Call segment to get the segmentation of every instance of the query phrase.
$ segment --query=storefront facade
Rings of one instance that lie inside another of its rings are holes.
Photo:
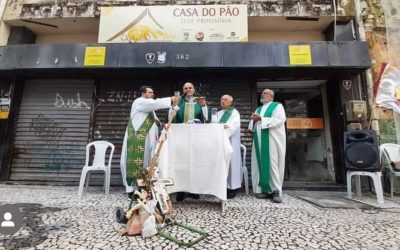
[[[258,105],[259,92],[264,88],[273,88],[276,92],[276,99],[284,104],[291,125],[287,129],[287,155],[286,184],[291,185],[302,184],[319,186],[332,183],[343,183],[342,147],[341,136],[344,130],[343,105],[349,99],[365,99],[365,90],[358,78],[359,74],[370,66],[367,44],[360,42],[323,42],[289,43],[209,43],[205,44],[189,43],[117,44],[99,45],[80,44],[72,45],[28,45],[8,46],[1,48],[1,72],[13,77],[16,88],[13,97],[15,108],[9,119],[7,138],[10,144],[2,159],[2,180],[11,181],[43,182],[57,184],[77,184],[85,158],[85,145],[92,140],[106,140],[116,144],[116,152],[113,160],[112,185],[121,185],[119,162],[122,141],[128,119],[132,101],[137,97],[140,86],[147,84],[153,85],[157,97],[169,96],[176,90],[180,90],[184,82],[190,81],[196,84],[198,92],[207,97],[210,107],[219,107],[219,98],[224,94],[232,94],[242,118],[242,144],[246,145],[249,157],[252,143],[252,135],[247,129],[250,115]],[[290,65],[289,48],[293,45],[306,45],[311,47],[312,64],[307,66]],[[84,66],[86,48],[106,47],[104,66]],[[150,63],[148,53],[167,55],[164,61],[156,58]],[[161,111],[157,113],[163,120],[167,111]],[[309,125],[310,121],[317,121],[318,125]],[[350,81],[350,86],[344,85]]]

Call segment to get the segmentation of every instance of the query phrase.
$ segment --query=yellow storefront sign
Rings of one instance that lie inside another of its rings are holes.
[[[323,118],[287,118],[286,123],[287,129],[323,129],[324,127]]]
[[[104,66],[105,64],[106,47],[86,47],[85,52],[84,62],[84,66]]]
[[[289,53],[290,65],[312,65],[312,60],[311,49],[310,45],[289,45]]]
[[[8,111],[0,111],[0,119],[8,119],[9,113]]]
[[[10,107],[10,98],[8,97],[3,97],[5,98],[0,98],[0,119],[8,119],[9,115]]]

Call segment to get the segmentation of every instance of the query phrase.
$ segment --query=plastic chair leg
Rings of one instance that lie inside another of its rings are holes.
[[[104,179],[103,186],[105,194],[107,194],[107,182],[108,184],[107,179],[107,170],[104,170]]]
[[[391,198],[393,198],[394,186],[394,177],[392,173],[390,173],[390,192]]]
[[[89,173],[86,175],[88,175],[86,179],[85,190],[87,193],[90,182],[91,174],[90,170],[86,172]]]
[[[249,192],[249,185],[248,181],[249,183],[248,176],[248,171],[246,167],[242,167],[244,177],[245,187],[245,191],[248,196]]]
[[[374,183],[375,191],[377,198],[377,200],[379,204],[383,204],[384,203],[383,192],[382,186],[381,177],[379,173],[374,174],[376,175],[371,175],[372,178]]]
[[[347,194],[349,199],[353,198],[352,197],[351,182],[351,178],[352,176],[350,172],[347,172],[346,177],[347,175]]]
[[[87,173],[87,170],[84,168],[82,171],[80,181],[78,193],[78,198],[81,199],[83,191],[85,181]]]
[[[356,194],[357,197],[361,197],[362,196],[361,187],[361,178],[360,180],[361,176],[360,175],[356,175],[355,178]]]
[[[109,194],[110,184],[110,170],[106,170],[105,173],[105,194],[107,195]]]

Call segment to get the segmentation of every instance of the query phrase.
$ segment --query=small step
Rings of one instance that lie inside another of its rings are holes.
[[[283,187],[284,190],[300,190],[321,191],[346,191],[346,186],[342,184],[335,183],[329,182],[284,182]]]

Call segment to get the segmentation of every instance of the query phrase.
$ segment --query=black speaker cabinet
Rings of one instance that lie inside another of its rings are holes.
[[[344,144],[345,166],[346,170],[358,171],[362,171],[375,172],[380,170],[379,161],[379,152],[377,139],[375,131],[371,130],[358,130],[354,131],[344,132]]]

